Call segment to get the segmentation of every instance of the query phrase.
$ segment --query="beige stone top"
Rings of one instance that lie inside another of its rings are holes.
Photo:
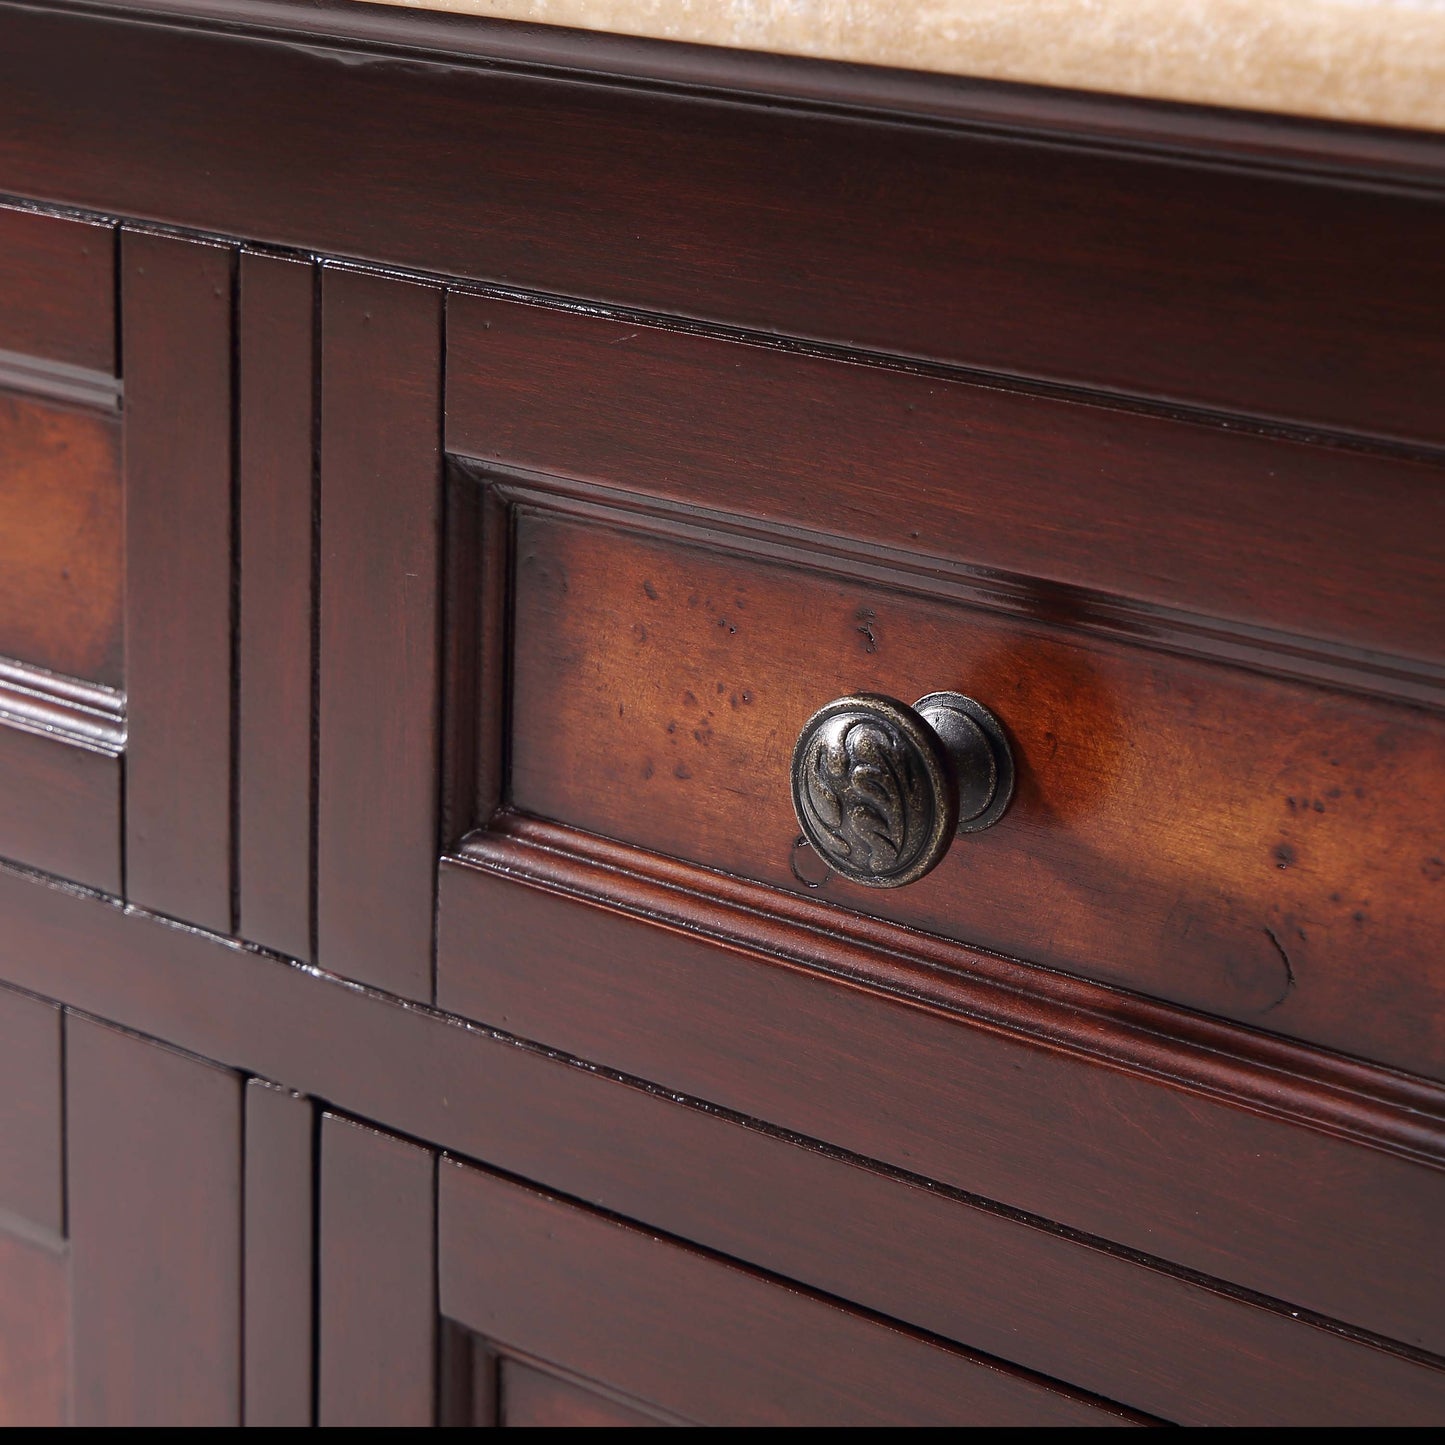
[[[385,3],[655,38],[1282,113],[1445,130],[1445,0],[375,0]]]

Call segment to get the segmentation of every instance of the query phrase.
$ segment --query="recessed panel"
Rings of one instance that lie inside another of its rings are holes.
[[[515,509],[511,653],[510,800],[519,810],[944,936],[1425,1072],[1439,1071],[1445,991],[1431,962],[1445,917],[1445,851],[1437,800],[1445,768],[1445,724],[1432,714],[999,615],[988,610],[753,554],[719,533],[715,545],[625,522],[567,516],[530,502]],[[798,733],[814,710],[845,693],[878,692],[907,702],[945,688],[979,699],[1004,722],[1018,770],[1012,807],[988,832],[959,836],[935,871],[901,889],[864,888],[823,873],[800,839],[790,795],[790,759]]]
[[[123,516],[119,416],[64,406],[0,389],[0,629],[0,656],[112,687],[122,686]]]

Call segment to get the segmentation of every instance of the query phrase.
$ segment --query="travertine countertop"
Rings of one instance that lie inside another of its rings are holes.
[[[1276,112],[1445,130],[1445,0],[377,0],[388,3],[673,40]]]

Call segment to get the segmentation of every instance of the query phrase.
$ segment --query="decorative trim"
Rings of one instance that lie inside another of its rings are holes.
[[[500,467],[453,456],[450,465],[508,504],[532,507],[664,538],[682,540],[920,594],[1064,628],[1073,634],[1102,637],[1169,653],[1218,662],[1256,672],[1445,711],[1445,666],[1163,607],[1056,582],[970,566],[803,529],[667,501],[571,478]]]
[[[979,1026],[1037,1041],[1097,1064],[1119,1068],[1259,1113],[1429,1164],[1445,1167],[1445,1086],[1046,969],[1017,962],[827,904],[515,813],[503,812],[465,841],[454,857],[460,862],[816,972],[827,972],[970,1019]]]
[[[0,724],[47,735],[68,744],[115,757],[123,752],[126,740],[126,696],[120,691],[53,673],[40,668],[6,659],[0,659]]]
[[[0,389],[111,412],[120,409],[122,385],[118,379],[102,372],[0,349]]]
[[[595,83],[687,92],[805,110],[889,116],[901,121],[1054,140],[1061,144],[1181,157],[1254,169],[1350,177],[1366,184],[1438,190],[1445,184],[1445,146],[1430,133],[998,81],[980,80],[844,62],[768,54],[408,8],[322,0],[30,0],[39,8],[214,31],[300,39],[378,53],[425,54],[491,69],[552,74]]]

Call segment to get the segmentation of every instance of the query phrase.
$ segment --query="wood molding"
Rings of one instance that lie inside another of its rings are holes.
[[[126,696],[118,690],[63,676],[8,659],[0,658],[0,723],[52,736],[69,744],[116,757],[123,752],[126,740]]]
[[[594,83],[675,89],[798,108],[860,113],[1009,134],[1046,134],[1057,143],[1193,157],[1211,163],[1351,176],[1368,183],[1437,186],[1445,181],[1445,149],[1431,133],[1321,120],[729,49],[434,11],[327,0],[28,0],[48,8],[241,34],[302,37],[377,51],[443,55],[455,63],[584,78]]]
[[[17,352],[0,349],[0,389],[15,391],[49,400],[111,412],[119,410],[123,385],[119,379],[103,372],[63,362],[52,361]]]
[[[1445,1169],[1445,1085],[941,939],[831,905],[656,855],[538,819],[504,811],[464,842],[457,861],[822,974],[829,972],[1009,1035],[1310,1128]],[[836,970],[819,967],[820,956],[837,962]]]
[[[1426,447],[1445,445],[1427,376],[1438,363],[1433,263],[1442,216],[1438,138],[1253,120],[1257,138],[1231,149],[1232,122],[1202,124],[1196,148],[1101,141],[1079,117],[1097,110],[1092,97],[1072,97],[1059,112],[1047,93],[970,87],[992,120],[951,119],[943,102],[888,108],[889,81],[869,105],[812,99],[809,62],[762,66],[773,79],[753,90],[727,77],[753,63],[736,52],[702,51],[689,79],[649,80],[627,44],[591,71],[571,63],[568,33],[535,29],[533,60],[506,60],[508,29],[359,5],[361,26],[496,38],[498,55],[327,34],[331,13],[303,7],[300,27],[253,28],[232,8],[220,20],[9,1],[1,6],[0,125],[21,128],[27,142],[8,157],[4,185],[19,196],[200,232],[604,304],[634,307],[1095,392]],[[1039,259],[1062,214],[1093,275],[1083,307],[1072,275]],[[1341,169],[1299,160],[1307,135],[1353,137],[1362,147]],[[458,168],[455,151],[485,111],[489,141]],[[329,174],[325,197],[295,179],[303,161]],[[1258,162],[1273,132],[1294,166]],[[1301,365],[1299,348],[1340,358],[1333,368]],[[1123,105],[1116,116],[1153,117],[1175,112]],[[638,55],[673,54],[668,44],[631,42]],[[773,216],[768,227],[736,227],[747,213]],[[299,165],[277,170],[273,157],[284,144]],[[1033,105],[1043,121],[1000,120]],[[906,257],[907,267],[878,267],[879,254]],[[403,145],[392,125],[408,115]]]
[[[122,886],[122,773],[127,734],[125,696],[112,689],[54,674],[7,659],[0,659],[0,855],[96,888],[118,892]]]
[[[1158,1424],[1128,1409],[892,1324],[734,1261],[728,1261],[455,1161],[443,1160],[439,1173],[437,1266],[441,1312],[509,1353],[544,1355],[698,1425],[875,1425]]]
[[[1445,665],[1166,607],[1085,588],[973,566],[828,533],[667,500],[583,480],[451,456],[449,465],[506,505],[536,506],[563,515],[612,523],[647,535],[695,541],[847,578],[868,578],[884,585],[1044,623],[1063,622],[1071,633],[1110,639],[1440,711],[1445,709]]]

